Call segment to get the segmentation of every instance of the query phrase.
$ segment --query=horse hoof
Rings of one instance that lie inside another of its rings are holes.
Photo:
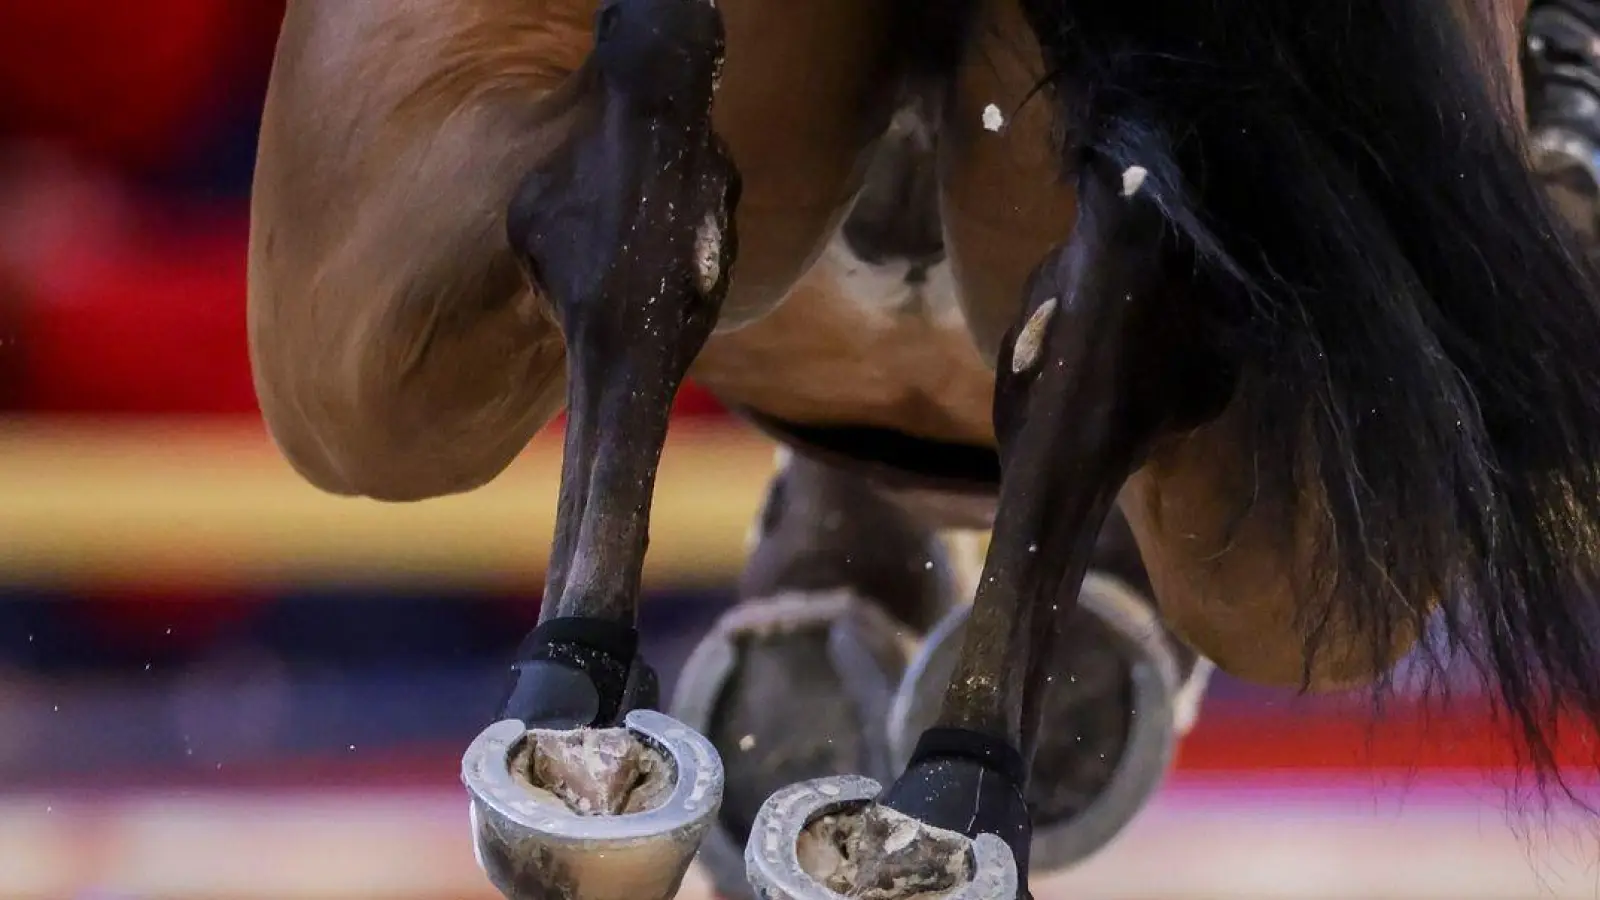
[[[475,856],[492,883],[509,900],[671,900],[720,804],[724,777],[721,763],[710,741],[668,716],[647,709],[629,712],[621,729],[528,730],[517,720],[503,720],[488,727],[476,738],[463,758],[462,779],[470,795]]]
[[[723,900],[744,900],[753,896],[745,879],[744,846],[764,802],[777,790],[808,778],[862,771],[887,777],[891,769],[886,724],[893,691],[907,661],[893,621],[873,604],[842,590],[823,593],[791,593],[767,600],[746,602],[725,614],[696,648],[680,673],[671,711],[683,723],[710,737],[726,766],[727,786],[723,806],[702,847],[700,859]]]
[[[873,802],[883,789],[877,780],[848,775],[827,777],[786,787],[772,795],[762,806],[745,849],[747,877],[756,894],[764,900],[838,900],[840,895],[868,900],[890,900],[927,894],[950,900],[1017,900],[1019,876],[1010,848],[997,836],[983,833],[975,838],[933,827]]]
[[[1152,607],[1117,580],[1091,572],[1081,589],[1079,610],[1065,629],[1062,645],[1056,650],[1057,667],[1044,700],[1043,721],[1026,794],[1032,817],[1031,872],[1041,875],[1079,863],[1109,842],[1145,805],[1169,770],[1180,730],[1177,715],[1181,687],[1176,656]],[[960,653],[970,606],[955,609],[929,636],[901,684],[890,716],[891,745],[898,763],[906,763],[922,731],[933,723]]]

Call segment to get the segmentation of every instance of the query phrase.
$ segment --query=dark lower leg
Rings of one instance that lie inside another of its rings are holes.
[[[739,630],[728,636],[738,650],[734,668],[721,683],[713,717],[703,730],[721,752],[728,781],[721,815],[724,826],[743,844],[763,803],[776,791],[792,783],[832,775],[867,772],[881,778],[889,766],[885,728],[891,691],[907,660],[895,635],[923,634],[953,603],[950,579],[933,531],[878,493],[869,479],[796,454],[773,476],[757,525],[758,540],[738,584],[741,607],[723,621],[740,620]]]
[[[816,592],[844,588],[875,605],[919,635],[934,625],[950,608],[949,579],[934,531],[879,493],[869,478],[795,454],[771,482],[758,526],[759,538],[738,584],[741,598],[771,597],[784,592]]]
[[[1041,702],[1060,635],[1118,491],[1160,433],[1193,413],[1186,405],[1215,402],[1213,397],[1191,398],[1182,383],[1193,360],[1183,341],[1197,342],[1195,327],[1171,300],[1178,263],[1156,209],[1143,199],[1121,197],[1119,173],[1091,163],[1080,177],[1080,219],[1070,243],[1040,266],[1030,284],[1022,322],[1008,334],[1001,353],[995,412],[1002,459],[1002,489],[995,525],[962,651],[936,727],[926,732],[906,774],[884,795],[886,804],[924,821],[969,834],[987,830],[1006,839],[1025,873],[1030,829],[1022,793],[1040,723]]]
[[[654,704],[653,678],[636,658],[635,618],[654,482],[672,402],[685,373],[715,325],[735,251],[732,214],[738,191],[737,176],[709,121],[712,97],[722,52],[721,20],[713,5],[694,0],[609,0],[599,10],[595,50],[569,88],[573,126],[562,145],[528,176],[509,213],[509,236],[525,260],[530,279],[561,326],[568,352],[568,411],[557,522],[541,623],[526,643],[504,714],[549,728],[613,724],[631,707]]]

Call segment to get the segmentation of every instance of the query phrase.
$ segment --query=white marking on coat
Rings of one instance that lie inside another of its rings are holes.
[[[1058,299],[1053,297],[1048,299],[1035,310],[1019,332],[1013,348],[1012,363],[1011,367],[1013,374],[1020,374],[1032,368],[1037,364],[1043,345],[1046,332],[1058,305]]]
[[[1127,197],[1133,197],[1141,188],[1149,175],[1148,170],[1143,167],[1135,165],[1127,168],[1122,174],[1122,196]]]

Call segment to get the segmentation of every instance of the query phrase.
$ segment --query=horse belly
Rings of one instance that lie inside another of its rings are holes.
[[[749,326],[712,337],[691,375],[727,402],[798,424],[878,427],[929,440],[983,446],[993,445],[990,409],[994,375],[978,353],[956,300],[949,265],[934,266],[921,286],[906,283],[902,265],[872,266],[858,260],[837,238],[777,310]]]
[[[713,337],[691,375],[725,400],[795,424],[877,427],[932,441],[988,447],[994,445],[991,417],[994,350],[1017,313],[1026,279],[1042,257],[1068,235],[1076,215],[1075,193],[1063,182],[1050,104],[1026,101],[1045,70],[1016,0],[985,0],[975,33],[981,35],[947,85],[950,94],[919,108],[920,125],[891,128],[870,171],[853,217],[863,214],[881,221],[898,215],[936,219],[945,257],[919,286],[906,284],[907,260],[869,265],[840,232],[783,303],[759,322]],[[894,182],[911,168],[931,175],[896,193]],[[910,134],[920,128],[938,137],[924,147]],[[993,129],[991,106],[1012,114]]]

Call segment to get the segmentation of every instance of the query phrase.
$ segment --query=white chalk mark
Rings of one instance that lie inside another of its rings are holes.
[[[1011,367],[1014,374],[1020,374],[1034,367],[1037,363],[1043,344],[1045,333],[1058,305],[1058,299],[1053,297],[1047,300],[1036,309],[1021,329],[1014,344]]]
[[[714,215],[708,213],[697,230],[694,250],[698,289],[702,295],[710,295],[722,277],[721,265],[721,248],[722,236],[719,223]]]
[[[1005,124],[1005,119],[999,107],[992,103],[986,106],[982,113],[982,122],[985,129],[991,132],[999,132]]]
[[[1127,197],[1132,197],[1139,191],[1148,176],[1148,170],[1143,167],[1134,165],[1127,168],[1122,174],[1122,196]]]

